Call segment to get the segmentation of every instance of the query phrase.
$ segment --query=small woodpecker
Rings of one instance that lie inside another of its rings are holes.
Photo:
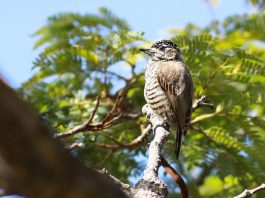
[[[142,48],[140,50],[150,56],[150,59],[146,67],[145,76],[145,82],[144,95],[146,101],[154,111],[156,113],[165,118],[170,127],[176,130],[176,159],[179,155],[182,138],[186,133],[190,123],[192,111],[192,103],[194,92],[192,79],[188,68],[184,62],[182,57],[182,53],[176,44],[169,40],[162,40],[153,44],[150,49]]]

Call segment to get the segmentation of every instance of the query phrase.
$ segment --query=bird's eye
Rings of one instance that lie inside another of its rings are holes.
[[[165,56],[169,57],[167,58],[172,58],[176,56],[178,52],[177,51],[176,49],[172,48],[166,48],[165,51]]]
[[[176,53],[177,50],[173,48],[167,48],[166,47],[165,52],[170,53]]]

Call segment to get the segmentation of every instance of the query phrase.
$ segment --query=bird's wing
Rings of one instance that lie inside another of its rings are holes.
[[[185,134],[187,127],[189,124],[191,116],[192,105],[193,91],[193,87],[189,72],[182,62],[170,61],[162,62],[158,63],[157,79],[162,89],[167,97],[168,101],[170,104],[175,116],[175,120],[177,128],[176,153],[178,157],[180,147],[182,134]]]
[[[180,62],[170,61],[166,61],[168,62],[162,62],[158,63],[157,78],[159,84],[167,97],[168,101],[169,102],[174,113],[176,118],[176,122],[183,128],[185,125],[185,121],[186,105],[184,100],[183,93],[185,90],[185,86],[186,86],[184,77],[185,69],[182,65],[177,65],[180,64],[184,64]]]

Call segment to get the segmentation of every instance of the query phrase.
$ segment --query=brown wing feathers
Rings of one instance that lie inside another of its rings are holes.
[[[181,143],[182,135],[185,134],[190,121],[190,112],[189,112],[191,108],[189,102],[187,102],[185,96],[188,96],[183,92],[185,92],[185,88],[184,86],[186,85],[184,81],[185,69],[184,71],[182,66],[182,68],[172,64],[176,64],[176,62],[172,62],[170,65],[168,61],[165,65],[165,63],[160,63],[157,75],[157,80],[165,94],[169,103],[170,103],[171,109],[174,113],[174,118],[172,118],[168,120],[173,120],[175,123],[174,124],[176,128],[176,153],[177,159],[179,154]]]

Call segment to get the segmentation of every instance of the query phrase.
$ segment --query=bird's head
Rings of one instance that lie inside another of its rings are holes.
[[[162,60],[167,61],[178,60],[182,60],[182,54],[180,50],[176,44],[169,40],[162,40],[155,43],[150,47],[152,48],[142,48],[139,50],[150,56],[152,60],[157,61]]]

